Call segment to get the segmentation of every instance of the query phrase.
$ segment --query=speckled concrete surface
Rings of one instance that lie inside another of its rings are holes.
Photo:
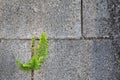
[[[48,56],[46,61],[39,71],[36,71],[35,78],[35,80],[118,80],[120,79],[119,75],[120,73],[119,66],[116,64],[117,56],[116,57],[118,50],[119,52],[120,45],[120,41],[118,40],[86,40],[69,40],[71,41],[65,40],[52,40],[54,41],[50,41],[50,52],[49,56]]]
[[[30,80],[30,72],[24,72],[18,69],[16,62],[16,58],[18,58],[23,62],[25,62],[30,58],[31,54],[29,46],[30,46],[29,42],[28,41],[12,40],[2,40],[0,43],[0,80]]]
[[[81,35],[81,14],[81,0],[44,0],[0,0],[0,38],[9,38],[13,39],[16,38],[29,38],[32,36],[30,35],[36,34],[37,37],[40,37],[39,36],[42,31],[46,31],[49,38],[79,38]]]
[[[120,45],[120,41],[118,40],[74,40],[49,40],[49,54],[46,61],[43,65],[40,70],[35,71],[35,76],[34,74],[35,80],[79,80],[119,80],[120,68],[116,63],[117,58],[117,52],[119,51]],[[0,79],[3,80],[19,80],[17,79],[24,80],[30,80],[30,72],[23,73],[25,72],[18,70],[17,66],[16,65],[15,58],[18,58],[22,60],[22,62],[26,62],[30,57],[30,50],[29,45],[30,47],[30,41],[23,41],[9,40],[11,41],[2,40],[0,44],[0,50],[2,54],[0,56],[0,72],[1,70]]]
[[[0,80],[31,80],[30,72],[24,72],[18,69],[18,68],[14,59],[18,58],[23,62],[28,61],[31,55],[30,48],[30,40],[32,35],[35,34],[38,38],[42,31],[46,31],[49,39],[49,54],[47,57],[47,59],[40,69],[36,71],[34,76],[35,80],[120,80],[120,67],[116,63],[118,59],[118,55],[117,54],[120,49],[120,37],[119,39],[120,31],[120,14],[119,16],[120,8],[120,0],[0,0]],[[112,38],[108,36],[114,37]]]

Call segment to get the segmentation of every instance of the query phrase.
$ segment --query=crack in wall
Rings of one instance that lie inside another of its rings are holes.
[[[84,37],[83,34],[83,0],[81,0],[81,36]]]

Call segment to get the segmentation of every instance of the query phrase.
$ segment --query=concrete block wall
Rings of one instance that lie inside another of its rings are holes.
[[[35,34],[37,39],[43,30],[47,33],[49,40],[49,54],[46,61],[39,70],[35,71],[35,80],[120,80],[120,67],[116,63],[118,59],[117,53],[119,52],[120,48],[120,0],[0,0],[0,80],[31,80],[30,72],[24,72],[18,69],[18,68],[14,59],[19,58],[22,62],[26,62],[30,58],[31,54],[30,49],[30,40],[32,35]]]

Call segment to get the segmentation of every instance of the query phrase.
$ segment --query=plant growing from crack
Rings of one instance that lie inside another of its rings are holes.
[[[34,70],[38,70],[41,66],[42,64],[45,60],[48,53],[48,40],[45,32],[42,32],[40,38],[39,43],[37,47],[35,47],[35,38],[33,35],[31,42],[31,53],[32,53],[30,61],[29,59],[28,62],[24,63],[23,63],[18,59],[16,59],[16,61],[18,65],[19,69],[23,70],[24,71],[31,71],[31,80],[34,80]]]

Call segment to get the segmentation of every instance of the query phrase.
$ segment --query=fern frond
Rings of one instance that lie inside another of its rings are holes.
[[[45,32],[41,32],[43,33],[41,34],[39,44],[37,48],[35,48],[35,37],[34,36],[32,37],[31,46],[32,57],[31,58],[28,62],[24,63],[20,63],[22,62],[18,59],[16,59],[16,61],[18,65],[18,67],[22,70],[27,71],[31,70],[35,70],[39,69],[41,65],[45,60],[46,57],[48,53],[48,42],[47,37]]]
[[[39,57],[43,56],[41,57],[46,57],[46,56],[48,53],[48,41],[47,36],[45,32],[42,32],[40,38],[39,44],[37,49],[37,53]]]
[[[22,64],[20,60],[18,59],[16,59],[16,61],[18,65],[19,69],[26,71],[30,70],[30,65],[28,64]]]
[[[16,61],[18,65],[18,67],[22,70],[26,71],[31,70],[35,70],[39,69],[40,65],[40,63],[37,55],[35,53],[30,60],[26,63],[23,63],[23,65],[19,59],[16,59]]]
[[[40,63],[37,55],[35,53],[30,60],[29,59],[28,63],[30,66],[31,70],[35,70],[39,68],[40,67]]]

